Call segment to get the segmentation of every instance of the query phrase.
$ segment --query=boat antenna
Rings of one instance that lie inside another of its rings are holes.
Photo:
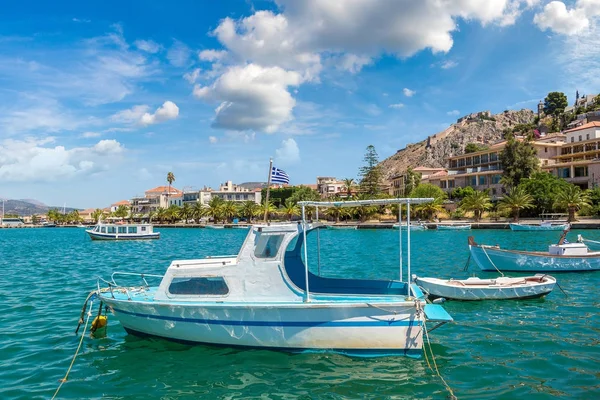
[[[567,235],[571,227],[570,223],[568,223],[566,228],[564,230],[559,240],[558,245],[563,245],[566,238],[566,234]]]
[[[407,278],[408,294],[410,297],[411,291],[411,287],[410,283],[411,275],[411,245],[410,238],[411,234],[410,223],[410,199],[407,199]]]
[[[402,219],[401,215],[402,209],[402,203],[398,203],[398,207],[399,233],[399,256],[400,278],[401,283],[403,280],[403,261],[402,240]]]

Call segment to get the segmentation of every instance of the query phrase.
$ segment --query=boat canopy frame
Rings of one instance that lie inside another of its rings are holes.
[[[409,280],[411,276],[411,253],[410,230],[410,208],[411,204],[423,204],[433,202],[434,198],[391,198],[389,199],[375,199],[361,200],[339,201],[299,201],[297,205],[301,205],[302,227],[304,243],[305,283],[305,302],[310,302],[309,275],[309,267],[306,235],[307,231],[306,207],[315,207],[316,211],[315,215],[317,222],[319,217],[319,207],[326,208],[359,207],[362,206],[380,206],[385,205],[398,204],[399,236],[399,281],[407,284],[408,294],[410,297],[412,289]],[[407,207],[407,217],[406,221],[407,231],[407,278],[406,282],[403,281],[403,259],[402,236],[402,206],[405,203]],[[318,272],[320,276],[320,236],[317,229],[317,254]]]

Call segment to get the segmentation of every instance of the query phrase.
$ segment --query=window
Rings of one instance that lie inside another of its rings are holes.
[[[196,277],[194,278],[173,278],[168,290],[170,294],[177,295],[227,295],[229,291],[225,280],[221,277]]]
[[[146,231],[146,227],[144,226],[142,226],[141,229],[142,232],[145,232]]]
[[[479,179],[479,185],[486,185],[486,176],[480,176]]]
[[[566,178],[570,178],[570,168],[563,168],[559,169],[559,177]]]
[[[283,240],[284,235],[276,234],[260,234],[256,241],[256,245],[254,255],[258,258],[274,258],[277,254],[280,246]]]
[[[129,227],[128,229],[128,233],[132,234],[136,234],[137,232],[137,227]]]
[[[126,232],[127,228],[128,227],[121,226],[119,227],[118,228],[118,233],[128,233]]]
[[[501,175],[493,175],[492,178],[492,184],[498,184],[500,183]]]
[[[492,188],[492,195],[496,196],[495,195],[497,194],[497,190],[494,188]]]
[[[477,178],[476,176],[472,176],[470,180],[470,186],[474,187],[477,186]]]
[[[544,149],[545,154],[546,153],[548,152],[548,148],[546,146]]]
[[[578,137],[579,141],[582,141],[582,135],[578,135],[580,136]]]
[[[574,170],[574,177],[587,177],[588,175],[588,168],[586,167],[575,167]]]
[[[570,140],[573,144],[574,140],[574,136],[570,138],[572,139]]]
[[[101,229],[101,233],[106,233],[106,227],[102,227]]]
[[[454,180],[450,180],[449,182],[448,180],[448,188],[453,188],[455,187],[455,183]]]
[[[488,161],[488,154],[483,154],[485,155],[481,155],[481,163],[487,163]]]
[[[481,164],[480,163],[480,156],[474,156],[473,159],[473,165]]]
[[[490,162],[493,162],[498,160],[498,155],[497,153],[493,153],[491,154],[490,155]]]
[[[110,227],[107,227],[107,233],[116,233],[116,227],[112,226],[108,226]]]

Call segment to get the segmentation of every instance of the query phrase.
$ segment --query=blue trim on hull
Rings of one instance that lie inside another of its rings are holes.
[[[309,349],[286,347],[273,347],[263,346],[265,347],[212,343],[200,342],[177,339],[156,335],[146,333],[128,328],[124,328],[127,333],[142,338],[154,338],[187,345],[201,345],[222,348],[233,348],[247,350],[261,350],[276,351],[292,353],[334,353],[341,354],[353,357],[375,357],[398,356],[405,356],[413,358],[421,358],[422,353],[422,349]]]
[[[393,327],[405,326],[410,327],[421,326],[421,321],[408,321],[404,320],[392,321],[377,320],[367,321],[238,321],[234,320],[224,321],[220,320],[200,319],[143,314],[121,310],[113,307],[114,312],[143,318],[172,321],[225,326],[243,326],[276,327],[380,327],[395,326]]]
[[[160,239],[160,233],[155,233],[148,235],[141,235],[129,236],[131,235],[123,236],[118,236],[118,237],[110,235],[104,234],[105,235],[99,234],[101,235],[95,233],[87,232],[92,240],[131,240],[154,239]]]

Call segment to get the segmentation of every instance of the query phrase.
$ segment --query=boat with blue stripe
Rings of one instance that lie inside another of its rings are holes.
[[[160,232],[155,232],[152,224],[103,223],[99,222],[96,226],[86,231],[92,240],[133,240],[156,239],[160,239]]]
[[[164,275],[151,275],[139,273],[114,272],[109,280],[99,279],[95,295],[107,306],[130,334],[163,338],[179,342],[290,351],[330,351],[359,356],[402,355],[417,356],[421,354],[425,330],[430,331],[453,320],[440,305],[428,303],[425,296],[416,284],[410,282],[410,231],[399,230],[399,245],[403,235],[408,235],[406,275],[400,260],[400,277],[396,280],[376,280],[331,278],[320,275],[320,255],[309,261],[306,243],[308,234],[317,235],[317,248],[319,252],[319,230],[325,226],[317,222],[308,222],[305,217],[306,207],[315,207],[318,220],[318,210],[327,207],[354,207],[360,205],[405,204],[409,212],[411,204],[419,204],[430,199],[386,199],[340,202],[299,202],[304,215],[300,223],[259,224],[252,226],[238,254],[197,259],[172,261]],[[127,285],[121,283],[133,279],[138,280],[139,284]],[[155,279],[157,284],[148,284]]]

